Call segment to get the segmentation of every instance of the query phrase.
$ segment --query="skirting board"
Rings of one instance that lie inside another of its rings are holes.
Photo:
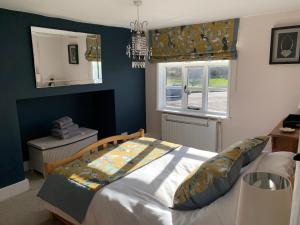
[[[24,180],[6,187],[0,189],[0,202],[26,191],[29,190],[29,183],[28,179],[24,179]]]

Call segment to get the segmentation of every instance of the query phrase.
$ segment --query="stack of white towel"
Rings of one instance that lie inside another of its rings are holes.
[[[72,118],[66,116],[54,121],[53,122],[53,127],[51,131],[51,135],[58,138],[63,139],[65,139],[73,137],[80,134],[79,126],[73,122]]]

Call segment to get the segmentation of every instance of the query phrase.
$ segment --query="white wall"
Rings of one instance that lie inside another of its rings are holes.
[[[269,58],[271,31],[272,27],[295,25],[300,24],[300,11],[264,15],[241,18],[238,42],[238,50],[239,54],[237,62],[236,72],[231,90],[230,107],[230,114],[231,118],[223,121],[223,130],[222,134],[223,140],[223,148],[242,138],[269,133],[277,123],[290,113],[296,112],[300,96],[300,64],[280,65],[269,65]],[[146,69],[146,114],[147,132],[149,136],[160,137],[160,113],[156,111],[156,64],[149,64]]]
[[[147,63],[146,66],[145,74],[145,78],[146,106],[146,129],[147,135],[158,139],[161,139],[161,113],[157,111],[156,110],[156,102],[157,92],[156,81],[157,83],[156,76],[156,64],[151,64]]]

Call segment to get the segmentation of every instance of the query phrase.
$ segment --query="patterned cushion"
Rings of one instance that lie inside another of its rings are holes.
[[[269,138],[268,136],[261,136],[250,139],[247,139],[243,141],[243,142],[236,146],[236,148],[241,150],[243,153],[243,158],[244,158],[243,162],[243,166],[245,166],[247,165],[258,157],[261,153],[265,147],[268,142]]]
[[[235,183],[239,176],[243,161],[243,155],[241,149],[236,148],[226,152],[221,153],[205,162],[197,169],[190,175],[186,178],[176,191],[173,202],[173,208],[181,210],[191,210],[204,207],[223,195],[230,190],[234,183]]]

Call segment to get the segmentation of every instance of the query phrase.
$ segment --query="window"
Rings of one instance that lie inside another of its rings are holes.
[[[90,75],[92,80],[96,81],[100,80],[102,84],[102,80],[101,76],[98,76],[102,73],[99,71],[102,71],[101,67],[102,65],[100,61],[91,61],[90,64],[90,72],[91,70],[90,74],[92,75]]]
[[[206,114],[226,116],[228,115],[228,96],[230,72],[230,60],[223,60],[219,61],[205,61],[191,62],[169,63],[158,63],[158,109],[164,111],[179,111],[184,114],[202,115]]]

